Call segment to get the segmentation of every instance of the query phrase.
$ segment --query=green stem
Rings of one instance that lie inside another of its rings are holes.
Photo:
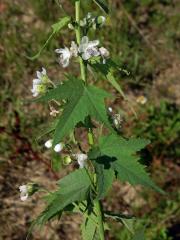
[[[97,216],[99,232],[100,240],[105,240],[104,233],[103,219],[101,205],[99,200],[94,200],[94,205]],[[75,29],[76,35],[77,44],[79,45],[81,41],[81,36],[80,19],[80,8],[81,2],[80,0],[76,0],[75,3],[75,13],[76,25]],[[87,68],[85,63],[81,57],[79,57],[80,68],[81,72],[81,76],[82,80],[86,82],[86,72]],[[92,129],[90,129],[89,134],[89,141],[90,145],[93,145],[94,143],[93,134]],[[90,174],[89,171],[88,173]],[[87,170],[88,172],[88,169]],[[96,175],[95,176],[96,178]]]
[[[79,45],[81,41],[81,36],[80,21],[80,0],[77,0],[75,3],[75,12],[76,24],[77,24],[75,28],[76,35],[76,39],[78,44]],[[80,65],[81,75],[82,80],[86,82],[86,66],[82,58],[79,55],[79,61]]]
[[[104,231],[103,219],[101,206],[100,201],[96,200],[94,202],[95,209],[97,216],[99,231],[100,240],[105,240]]]

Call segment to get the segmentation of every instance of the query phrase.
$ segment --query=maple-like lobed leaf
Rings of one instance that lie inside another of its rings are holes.
[[[41,102],[45,101],[58,100],[67,100],[62,115],[60,115],[55,128],[54,138],[53,145],[57,144],[73,130],[77,124],[81,122],[83,123],[86,119],[89,116],[93,118],[99,122],[103,124],[112,131],[114,131],[112,128],[108,118],[107,111],[105,106],[104,99],[112,96],[105,91],[94,86],[86,86],[82,80],[72,76],[68,76],[69,79],[62,84],[59,85],[55,88],[48,91],[42,96],[35,100]]]
[[[66,90],[64,86],[63,91],[63,97],[67,92],[66,100],[67,98],[67,103],[61,116],[60,116],[55,130],[53,143],[54,145],[61,141],[62,139],[70,133],[79,122],[84,122],[85,118],[89,116],[100,122],[113,131],[108,119],[107,113],[104,101],[105,98],[111,95],[106,92],[96,87],[92,86],[85,86],[82,80],[71,77],[68,83],[65,84],[71,88]]]
[[[87,173],[85,169],[79,169],[69,174],[62,179],[58,182],[59,189],[57,191],[50,194],[46,197],[46,201],[48,202],[48,206],[47,207],[40,215],[37,219],[35,223],[35,224],[39,225],[43,225],[48,221],[59,214],[68,206],[74,202],[80,202],[88,199],[90,192],[91,186],[91,182]]]
[[[111,135],[104,136],[99,139],[99,144],[97,148],[89,154],[90,157],[93,156],[97,162],[99,157],[104,158],[104,164],[107,164],[107,156],[110,158],[108,163],[112,169],[114,169],[118,179],[124,182],[128,182],[132,185],[140,184],[153,189],[160,192],[160,193],[164,193],[151,179],[145,169],[145,166],[139,162],[139,156],[136,154],[150,142],[145,139],[133,139],[127,140],[119,136],[114,134],[109,134]]]

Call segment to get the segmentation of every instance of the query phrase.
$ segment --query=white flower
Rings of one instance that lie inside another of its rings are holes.
[[[88,60],[90,58],[94,56],[98,56],[100,55],[100,51],[99,53],[97,46],[99,45],[99,40],[91,41],[90,42],[87,36],[84,36],[81,41],[80,45],[79,46],[79,52],[81,53],[82,57],[84,60]]]
[[[70,59],[71,57],[71,53],[69,49],[70,48],[65,47],[65,48],[56,49],[55,52],[59,54],[60,54],[60,58],[59,61],[60,63],[63,67],[64,68],[68,66],[69,64]]]
[[[144,96],[139,96],[136,100],[136,102],[142,104],[142,105],[146,104],[147,100],[148,99]]]
[[[64,146],[64,144],[62,143],[57,144],[54,148],[54,151],[58,153],[59,152],[61,152]]]
[[[44,68],[43,67],[41,72],[39,71],[35,72],[37,73],[37,78],[35,79],[33,79],[33,86],[31,90],[31,93],[32,91],[34,97],[36,97],[40,94],[38,93],[42,93],[45,92],[46,88],[44,84],[45,82],[46,84],[48,80],[49,80],[46,73],[46,69]]]
[[[26,201],[28,197],[28,189],[27,185],[22,185],[19,187],[20,193],[20,197],[21,201]]]
[[[75,154],[73,155],[76,159],[78,162],[80,168],[84,168],[85,167],[88,156],[86,154],[78,153],[80,154]]]
[[[71,55],[72,56],[77,57],[78,55],[78,49],[77,44],[73,41],[72,40],[70,49]]]
[[[49,139],[49,140],[44,143],[46,144],[44,144],[47,149],[48,147],[48,149],[52,147],[52,139]]]

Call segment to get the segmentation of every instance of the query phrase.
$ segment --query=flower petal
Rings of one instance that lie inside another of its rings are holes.
[[[47,73],[45,68],[43,66],[42,68],[42,72],[40,72],[44,75],[46,75],[46,73]]]

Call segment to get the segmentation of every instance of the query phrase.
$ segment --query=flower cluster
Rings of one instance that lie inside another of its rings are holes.
[[[31,90],[32,93],[34,97],[37,97],[40,93],[44,93],[46,90],[46,86],[49,81],[50,81],[47,75],[45,67],[44,69],[43,67],[41,72],[39,71],[35,72],[37,73],[37,78],[33,79],[33,86]]]
[[[106,48],[102,47],[99,48],[98,46],[99,44],[99,40],[89,41],[88,37],[86,36],[84,36],[81,40],[79,47],[77,45],[74,41],[73,43],[72,41],[70,49],[66,47],[64,48],[56,49],[55,52],[59,54],[60,54],[59,62],[64,68],[68,66],[71,58],[73,57],[77,57],[79,54],[82,58],[82,59],[86,61],[93,57],[101,56],[103,60],[104,65],[106,61],[106,58],[110,57],[109,56],[109,52]]]

